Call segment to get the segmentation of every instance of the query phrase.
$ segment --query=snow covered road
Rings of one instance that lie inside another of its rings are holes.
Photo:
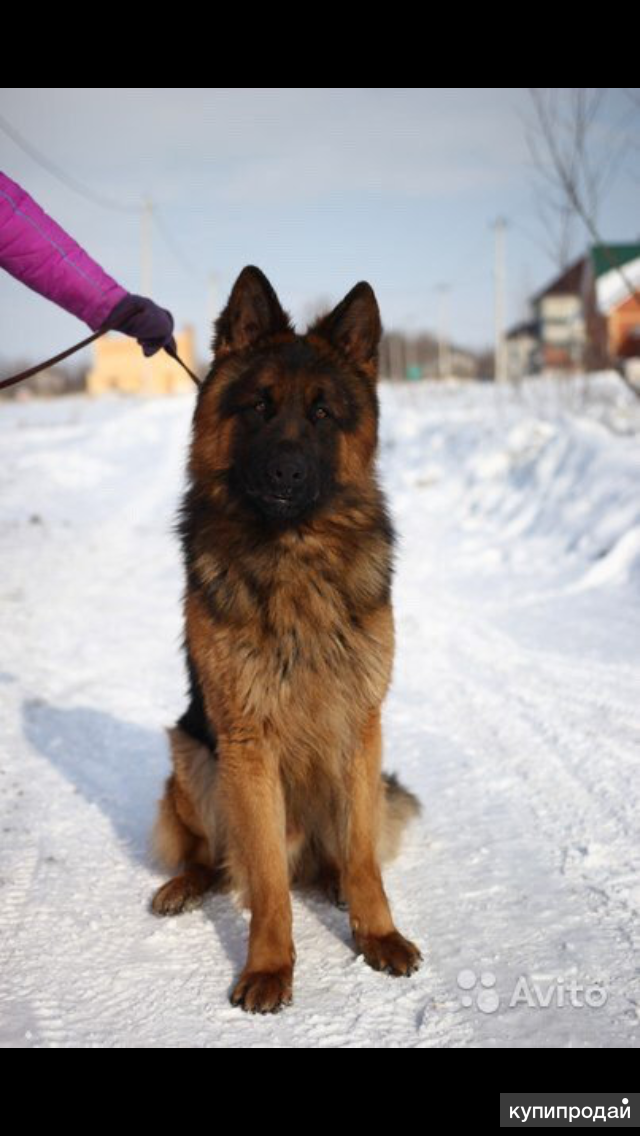
[[[616,379],[604,377],[589,385],[530,384],[520,392],[463,384],[384,386],[381,467],[400,537],[395,594],[399,645],[394,685],[386,708],[386,768],[398,771],[423,800],[424,813],[385,879],[399,927],[424,948],[424,967],[408,981],[375,974],[351,950],[346,915],[306,895],[293,898],[297,959],[294,1006],[276,1017],[253,1017],[229,1006],[227,993],[244,957],[248,918],[223,897],[211,897],[200,911],[161,922],[146,910],[150,895],[163,878],[148,861],[146,840],[169,759],[162,729],[183,710],[185,684],[179,647],[181,568],[171,526],[182,483],[192,399],[87,401],[82,397],[0,406],[3,475],[0,490],[1,618],[0,697],[0,1042],[13,1047],[634,1047],[640,1035],[639,927],[640,897],[640,493],[640,411]]]

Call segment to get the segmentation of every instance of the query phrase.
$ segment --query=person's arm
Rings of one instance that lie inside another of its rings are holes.
[[[5,174],[0,171],[0,265],[21,282],[87,323],[93,330],[97,330],[108,317],[113,318],[120,332],[136,337],[147,356],[172,342],[173,319],[170,313],[147,298],[131,294],[104,271],[35,201],[25,190]]]

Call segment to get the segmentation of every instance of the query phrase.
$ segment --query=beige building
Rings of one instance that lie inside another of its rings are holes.
[[[117,333],[105,335],[94,343],[94,364],[86,376],[86,391],[92,395],[100,395],[107,392],[146,394],[171,394],[195,390],[193,381],[181,367],[163,349],[146,358],[135,339]],[[179,356],[191,370],[197,373],[195,354],[195,339],[193,329],[188,327],[174,334]]]

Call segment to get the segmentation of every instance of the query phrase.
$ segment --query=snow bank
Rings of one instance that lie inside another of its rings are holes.
[[[640,585],[639,529],[640,523],[640,402],[615,373],[561,380],[529,379],[515,389],[457,383],[427,384],[422,392],[404,388],[400,397],[401,412],[385,418],[385,443],[390,450],[401,446],[406,459],[399,475],[411,484],[447,480],[447,497],[466,521],[493,533],[503,545],[525,539],[527,557],[563,557],[564,567],[574,564],[576,586],[593,587],[613,582]],[[414,399],[419,395],[422,414],[416,416]]]

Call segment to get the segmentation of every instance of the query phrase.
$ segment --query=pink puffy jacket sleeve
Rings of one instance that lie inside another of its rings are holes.
[[[95,331],[128,292],[106,273],[31,197],[28,193],[6,175],[0,171],[0,265],[20,281],[85,322]]]

